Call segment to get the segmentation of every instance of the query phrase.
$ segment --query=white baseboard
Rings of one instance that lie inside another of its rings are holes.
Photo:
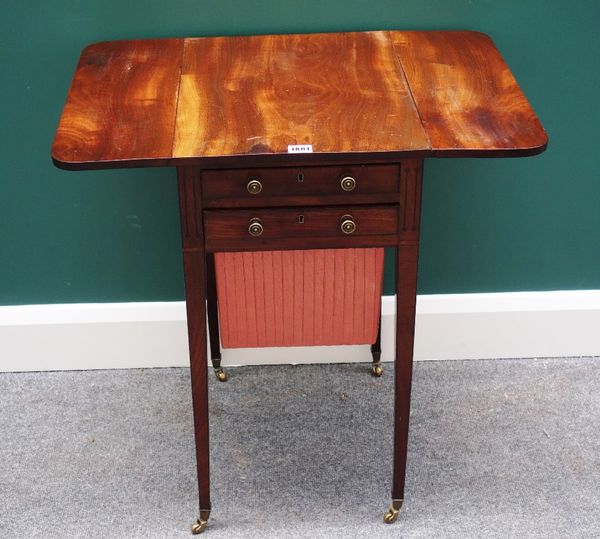
[[[184,302],[148,302],[144,303],[41,305],[0,307],[0,371],[78,370],[120,368],[173,367],[189,365]],[[418,296],[414,359],[469,359],[574,356],[600,356],[600,290],[434,295]],[[314,363],[370,361],[369,346],[338,346],[332,347],[249,349],[223,350],[223,365]],[[390,361],[393,353],[395,297],[385,296],[382,305],[382,360]]]

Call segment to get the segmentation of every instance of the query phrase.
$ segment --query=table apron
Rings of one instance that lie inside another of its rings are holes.
[[[321,249],[350,248],[389,247],[396,247],[399,243],[398,235],[375,235],[338,238],[340,237],[285,238],[262,239],[258,238],[248,241],[248,239],[229,239],[211,240],[209,237],[205,238],[205,252],[243,252],[277,250],[298,250]]]

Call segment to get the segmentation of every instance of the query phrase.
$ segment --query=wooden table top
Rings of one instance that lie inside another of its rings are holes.
[[[545,149],[548,137],[490,37],[474,31],[378,31],[366,32],[116,41],[93,44],[82,51],[52,147],[53,161],[61,168],[76,169],[195,164],[222,166],[248,162],[281,163],[307,156],[313,161],[343,159],[382,161],[405,157],[488,156],[517,156],[537,154]],[[288,145],[312,145],[312,154],[288,154]]]

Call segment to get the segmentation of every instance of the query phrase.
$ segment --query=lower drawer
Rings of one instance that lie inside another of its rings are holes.
[[[209,210],[204,212],[204,228],[207,246],[216,246],[220,243],[240,246],[239,250],[254,250],[255,246],[268,245],[271,240],[287,240],[293,248],[294,240],[306,241],[306,248],[318,246],[319,238],[331,238],[340,242],[339,248],[344,246],[344,239],[357,238],[371,238],[377,236],[396,237],[398,226],[398,210],[396,206],[349,206],[347,207],[333,207],[281,209],[227,210]],[[310,245],[314,241],[317,245]]]

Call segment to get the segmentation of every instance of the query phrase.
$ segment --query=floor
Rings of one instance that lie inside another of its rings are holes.
[[[204,538],[379,538],[496,537],[585,538],[600,537],[600,357],[428,362],[415,363],[406,501],[397,523],[386,526],[381,519],[390,501],[393,366],[386,363],[383,378],[371,378],[368,364],[245,367],[228,370],[230,380],[223,384],[210,376],[213,511]],[[197,498],[189,377],[188,369],[136,370],[0,374],[0,538],[68,538],[73,537],[152,538],[190,537],[189,526],[196,516]]]

